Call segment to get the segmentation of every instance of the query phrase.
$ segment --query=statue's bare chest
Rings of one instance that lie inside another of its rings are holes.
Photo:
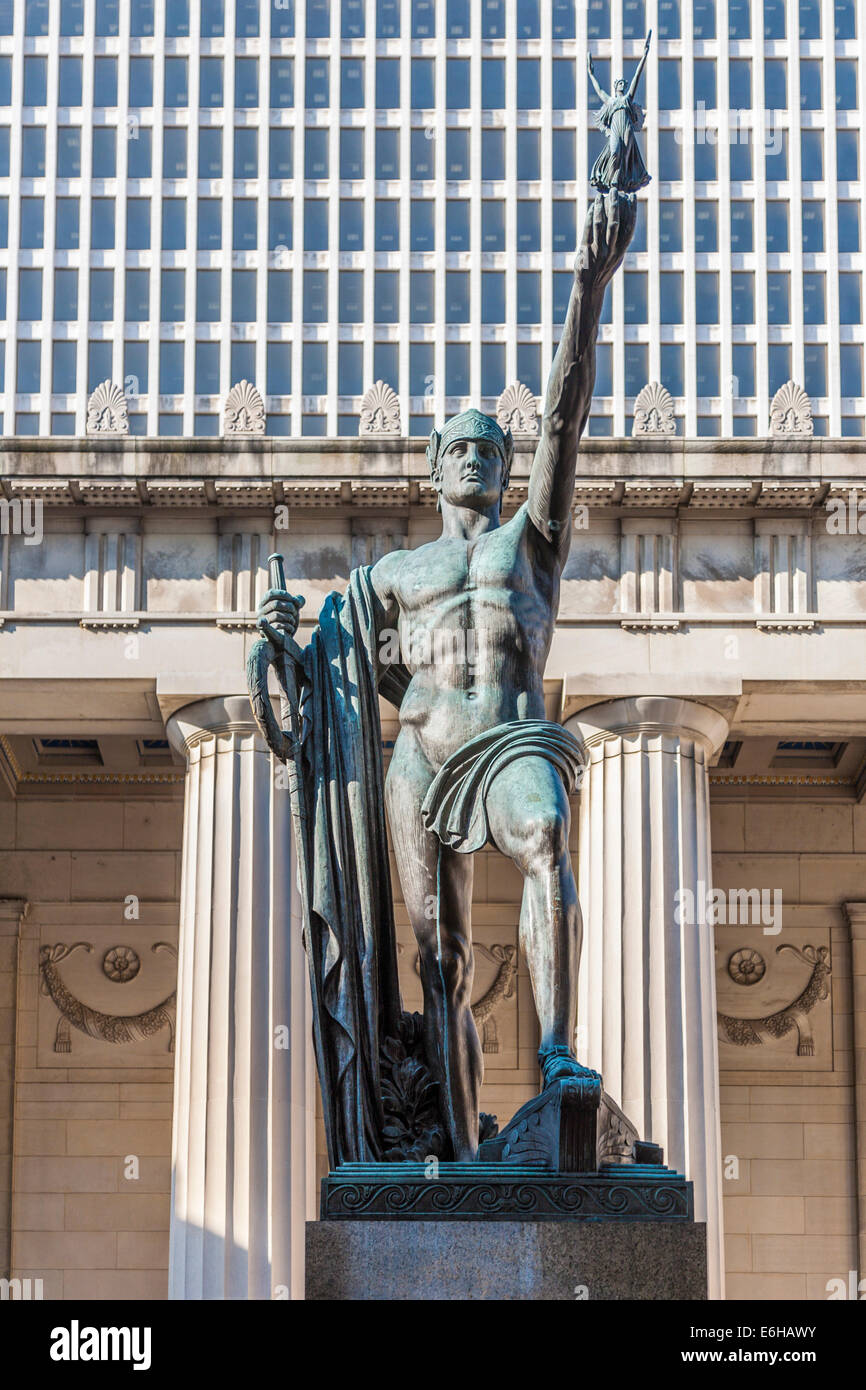
[[[487,602],[496,601],[497,594],[505,604],[510,593],[524,593],[534,587],[534,574],[528,550],[525,526],[515,527],[509,524],[471,541],[447,538],[410,553],[401,569],[398,596],[400,607],[404,613],[414,613],[461,599],[470,601],[474,595]]]

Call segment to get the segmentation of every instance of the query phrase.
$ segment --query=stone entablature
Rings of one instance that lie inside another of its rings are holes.
[[[266,557],[275,548],[286,556],[289,586],[304,599],[302,637],[330,591],[342,589],[354,564],[376,562],[386,534],[397,547],[413,548],[434,537],[437,522],[421,439],[356,440],[143,441],[139,440],[9,441],[0,489],[0,665],[12,729],[29,716],[33,681],[56,681],[61,671],[73,674],[77,685],[138,681],[142,716],[163,714],[199,692],[202,670],[223,683],[242,671],[258,598],[267,586]],[[866,441],[817,439],[782,443],[656,438],[583,441],[575,490],[574,529],[546,676],[560,687],[563,712],[612,695],[687,692],[746,702],[751,720],[768,719],[757,687],[809,684],[854,689],[866,672]],[[15,533],[15,505],[41,499],[47,545]],[[517,439],[510,508],[525,500],[533,442]],[[866,719],[860,694],[833,698],[846,729]],[[829,529],[831,504],[840,527]]]
[[[150,441],[9,441],[0,478],[0,623],[31,618],[98,628],[135,627],[137,622],[216,622],[225,628],[247,627],[266,580],[266,555],[275,547],[294,553],[293,581],[309,600],[342,583],[352,564],[373,551],[357,537],[376,529],[400,534],[410,547],[424,540],[435,513],[422,440],[377,438],[354,441],[312,440]],[[813,439],[772,445],[750,441],[686,441],[657,438],[620,441],[584,440],[579,457],[571,557],[563,581],[562,622],[619,624],[630,633],[676,632],[684,622],[751,624],[765,632],[803,633],[820,624],[861,622],[866,614],[866,441]],[[53,540],[50,557],[17,525],[15,507],[41,502],[42,523]],[[518,439],[508,505],[511,510],[525,501],[533,442]],[[322,550],[329,555],[327,577],[321,573]]]
[[[426,439],[379,436],[350,439],[285,439],[254,437],[179,440],[90,437],[65,441],[39,438],[5,440],[0,457],[0,497],[41,497],[47,505],[169,506],[289,504],[311,508],[375,500],[382,508],[436,506],[425,457]],[[809,509],[832,495],[866,487],[866,439],[685,439],[651,435],[621,440],[590,438],[580,442],[574,502],[591,507],[737,508],[753,506]],[[537,439],[515,436],[509,505],[523,499]]]

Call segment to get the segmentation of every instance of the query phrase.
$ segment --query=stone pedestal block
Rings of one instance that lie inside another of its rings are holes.
[[[708,1293],[705,1224],[680,1221],[472,1221],[346,1220],[309,1222],[306,1229],[306,1298],[313,1301],[516,1300],[568,1301],[585,1300],[705,1300]]]

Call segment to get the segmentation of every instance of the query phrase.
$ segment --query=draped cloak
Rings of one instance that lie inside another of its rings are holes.
[[[383,1118],[380,1078],[380,1047],[386,1038],[397,1036],[402,1014],[386,835],[378,691],[398,706],[409,679],[404,667],[379,665],[374,615],[375,602],[367,568],[353,571],[345,595],[330,594],[325,601],[305,657],[302,765],[309,874],[306,935],[313,994],[314,1034],[330,1162],[375,1161],[381,1159]]]

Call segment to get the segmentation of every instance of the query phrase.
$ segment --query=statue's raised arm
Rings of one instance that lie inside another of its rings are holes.
[[[645,47],[637,68],[634,74],[628,90],[629,99],[634,99],[648,56],[650,47],[652,31],[650,29],[645,42]]]
[[[595,119],[605,136],[605,146],[594,165],[590,180],[599,192],[588,212],[581,243],[575,261],[575,275],[561,340],[551,369],[544,406],[542,435],[532,467],[529,488],[529,513],[536,526],[548,540],[561,545],[568,536],[578,444],[589,413],[595,377],[595,346],[606,287],[624,258],[634,231],[636,216],[636,191],[650,181],[636,136],[644,115],[633,100],[649,54],[651,30],[642,56],[628,89],[623,77],[616,80],[612,94],[605,93],[595,77],[591,55],[586,56],[589,79],[603,104]]]
[[[606,287],[624,258],[635,228],[636,195],[613,190],[596,196],[587,213],[582,240],[575,259],[573,283],[562,335],[549,376],[543,412],[542,433],[531,470],[528,503],[530,516],[539,531],[556,546],[565,543],[569,532],[578,445],[589,413],[595,378],[595,347]]]
[[[587,69],[589,78],[597,95],[604,104],[610,99],[609,95],[600,85],[595,75],[591,53],[587,53]]]

